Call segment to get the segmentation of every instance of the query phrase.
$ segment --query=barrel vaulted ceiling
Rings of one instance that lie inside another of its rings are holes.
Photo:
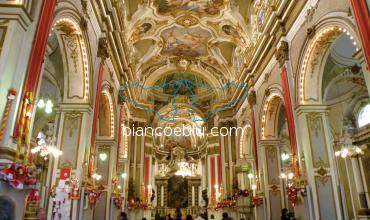
[[[223,85],[229,82],[239,83],[243,82],[250,83],[249,79],[256,78],[268,60],[273,57],[278,40],[291,25],[294,12],[304,1],[276,0],[100,0],[92,2],[99,23],[108,41],[110,55],[116,72],[122,82],[139,82],[145,85],[154,85],[161,77],[176,72],[188,72],[197,74],[211,85]],[[238,96],[238,94],[229,94],[229,100]]]

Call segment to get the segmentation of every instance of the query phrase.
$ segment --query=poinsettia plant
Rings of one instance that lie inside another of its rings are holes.
[[[86,192],[88,196],[90,205],[92,206],[90,207],[94,207],[99,199],[100,199],[101,196],[101,192],[94,190],[96,189],[91,189],[91,190]]]
[[[37,183],[37,179],[36,177],[37,173],[36,168],[17,163],[13,163],[8,166],[0,170],[0,179],[6,182],[12,187],[16,189],[20,189],[29,188],[35,187]]]
[[[291,206],[295,206],[297,204],[298,200],[298,189],[293,185],[291,186],[289,186],[288,189],[287,193],[288,195],[288,201],[293,205]]]
[[[136,209],[142,209],[147,210],[148,208],[148,204],[144,202],[135,200],[136,199],[129,199],[128,204],[128,208],[129,210]]]
[[[114,199],[113,197],[113,202],[114,204],[117,209],[121,209],[122,207],[123,199],[120,197],[115,197]]]

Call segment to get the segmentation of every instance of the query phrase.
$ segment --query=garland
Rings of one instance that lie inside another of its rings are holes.
[[[147,203],[140,201],[135,201],[134,199],[130,199],[132,200],[129,200],[128,205],[128,209],[130,210],[135,209],[139,209],[148,210],[148,208],[149,208]]]
[[[247,189],[243,190],[239,190],[237,193],[236,191],[232,197],[233,200],[236,200],[240,197],[247,197],[251,194],[250,193]]]

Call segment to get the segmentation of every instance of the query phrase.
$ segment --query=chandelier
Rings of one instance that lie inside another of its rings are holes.
[[[342,136],[337,143],[336,141],[335,144],[340,146],[341,147],[340,150],[336,151],[335,154],[336,157],[340,157],[339,156],[343,158],[352,157],[358,157],[364,155],[364,151],[366,148],[366,146],[359,146],[353,145],[353,139],[350,131],[354,129],[349,125],[345,125],[343,131],[344,129],[344,131]]]
[[[62,155],[62,151],[58,149],[50,143],[53,141],[47,140],[49,139],[45,137],[47,136],[41,132],[40,131],[37,137],[38,141],[37,142],[38,146],[34,147],[31,151],[32,155],[33,154],[39,153],[42,158],[43,156],[46,161],[48,155],[53,155],[54,157],[58,157]]]
[[[179,168],[175,173],[175,175],[184,177],[189,176],[194,176],[196,171],[196,169],[195,164],[190,165],[188,162],[180,162],[177,164]]]

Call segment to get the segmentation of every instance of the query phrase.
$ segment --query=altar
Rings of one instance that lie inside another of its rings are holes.
[[[193,177],[194,176],[183,177],[174,175],[169,177],[156,177],[155,181],[157,190],[157,204],[156,211],[162,216],[170,213],[174,215],[177,210],[181,210],[181,213],[189,214],[194,215],[200,213],[201,209],[199,200],[201,188],[201,178],[197,176]]]

